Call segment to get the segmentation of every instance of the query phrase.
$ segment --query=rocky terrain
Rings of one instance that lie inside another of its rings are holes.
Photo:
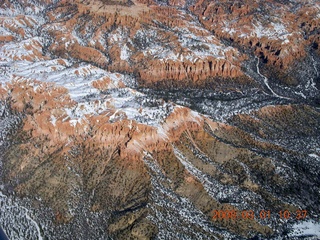
[[[319,224],[320,200],[320,74],[320,1],[291,1],[270,0],[266,1],[147,0],[119,1],[2,0],[0,7],[0,225],[10,239],[296,239],[317,239],[320,235]],[[238,219],[227,215],[216,217],[216,212],[238,212]],[[261,218],[260,211],[270,211],[270,217]],[[283,216],[284,211],[292,213],[288,218]],[[306,216],[300,217],[301,211],[307,211]]]

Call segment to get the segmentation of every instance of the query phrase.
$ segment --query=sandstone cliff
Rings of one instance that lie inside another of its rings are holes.
[[[36,222],[42,227],[34,230],[38,236],[71,239],[78,233],[80,239],[213,239],[269,238],[286,235],[294,220],[280,221],[276,214],[283,209],[294,213],[300,209],[307,209],[309,219],[318,220],[319,178],[319,111],[303,90],[318,97],[319,33],[318,1],[289,1],[197,1],[171,0],[164,2],[150,0],[128,1],[79,1],[5,1],[0,2],[0,97],[0,195],[1,207],[11,201],[12,206],[2,208],[0,223],[10,230],[12,239],[21,238],[14,227],[25,222],[29,238]],[[285,81],[284,76],[296,83],[292,96],[281,95],[289,90],[290,80],[283,89],[273,78],[273,74]],[[214,210],[235,211],[241,214],[233,220],[225,214],[215,218]],[[270,219],[259,219],[259,212],[270,208],[274,213]],[[22,215],[23,221],[10,222],[12,210],[14,217]],[[254,219],[245,217],[248,209],[256,214]],[[19,212],[19,204],[14,201],[22,201],[25,207]],[[5,193],[14,200],[3,201]],[[302,97],[304,104],[297,104]]]
[[[295,212],[298,207],[283,202],[276,191],[275,186],[282,186],[285,193],[293,183],[288,181],[287,175],[280,174],[274,165],[274,159],[260,156],[260,154],[274,151],[297,157],[297,153],[292,149],[286,149],[272,141],[280,131],[290,131],[294,134],[295,124],[301,126],[302,122],[319,119],[318,113],[309,107],[287,106],[267,107],[248,115],[238,115],[229,121],[236,126],[215,122],[185,107],[175,106],[159,126],[149,126],[121,113],[103,101],[95,101],[90,103],[93,107],[106,108],[102,111],[76,117],[70,113],[74,111],[86,112],[86,106],[71,100],[66,89],[50,84],[19,78],[0,87],[2,101],[9,101],[13,111],[24,113],[23,125],[16,135],[11,137],[16,144],[11,146],[5,153],[5,157],[10,160],[5,163],[6,172],[3,177],[5,182],[12,185],[19,196],[36,196],[53,209],[56,224],[73,222],[75,217],[70,210],[70,203],[74,206],[81,203],[80,195],[74,195],[74,187],[95,195],[88,205],[93,212],[108,211],[119,214],[109,221],[108,233],[113,237],[132,236],[150,237],[158,233],[156,225],[144,216],[154,213],[149,209],[144,207],[149,201],[153,187],[150,164],[156,164],[170,181],[163,183],[176,194],[190,200],[216,227],[227,228],[231,232],[245,237],[249,236],[247,220],[228,221],[212,220],[212,209],[229,210],[240,210],[231,204],[223,203],[224,195],[219,197],[219,192],[225,187],[240,186],[239,194],[248,194],[254,199],[262,198],[267,202],[262,206],[290,209]],[[274,230],[255,221],[250,221],[251,231],[268,236],[272,235]],[[215,179],[216,189],[204,182],[203,178],[195,173],[195,169],[202,171],[208,179]],[[300,116],[289,126],[278,124],[285,117],[296,115]],[[269,143],[258,140],[250,135],[252,131],[261,138],[269,139]],[[17,175],[22,176],[23,180],[17,184],[13,181]],[[306,126],[299,131],[304,134],[312,129]],[[141,209],[132,213],[120,214],[122,212],[129,212],[133,209]],[[265,191],[265,185],[275,190]],[[236,199],[240,196],[231,195]]]
[[[234,3],[226,1],[213,2],[207,1],[198,1],[195,5],[190,7],[191,11],[198,15],[200,20],[206,28],[212,31],[220,37],[225,38],[252,49],[256,56],[263,58],[266,63],[273,65],[281,69],[287,69],[293,62],[306,56],[306,48],[311,45],[317,46],[318,31],[320,22],[317,16],[318,12],[316,9],[317,2],[301,5],[295,10],[296,5],[292,3],[266,2],[247,1]]]

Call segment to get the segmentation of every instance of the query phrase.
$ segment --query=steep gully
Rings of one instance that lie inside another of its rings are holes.
[[[204,91],[200,94],[196,100],[200,102],[193,104],[197,107],[201,107],[216,119],[220,116],[222,120],[233,114],[237,113],[237,111],[247,111],[262,107],[260,106],[289,102],[290,99],[278,95],[269,84],[269,79],[262,74],[261,74],[259,66],[259,58],[251,71],[254,71],[254,75],[256,80],[264,84],[264,88],[273,94],[269,94],[265,91],[258,93],[259,90],[256,90],[257,95],[255,95],[253,91],[245,90],[241,93],[237,92],[231,93],[223,93],[220,95],[208,95],[210,98],[203,97]],[[185,167],[196,175],[201,182],[205,182],[207,184],[211,184],[211,179],[207,179],[206,175],[201,175],[194,166],[189,164],[189,162],[183,160],[183,156],[179,159]],[[34,236],[41,238],[40,230],[34,223],[28,212],[22,211],[23,217],[28,220],[29,225],[33,228],[35,227]],[[185,100],[177,99],[181,96],[176,96],[177,100],[187,105],[195,101],[192,96],[191,96]],[[174,225],[170,223],[171,224],[165,224],[163,228],[160,228],[160,234],[168,234],[163,230],[167,227],[174,227]],[[161,191],[167,190],[162,186],[157,187],[159,188],[154,189],[155,195]],[[179,210],[187,210],[188,217],[193,208],[187,208],[180,208]],[[166,204],[166,199],[161,199],[164,208],[168,207]],[[182,201],[180,197],[174,195],[172,198],[176,201],[180,200]],[[156,204],[149,203],[154,207],[156,213]],[[176,155],[180,156],[176,148],[175,150]],[[184,211],[177,211],[182,216]],[[206,107],[210,107],[210,103],[213,103],[210,108],[206,110]],[[149,93],[151,96],[154,92],[150,91]],[[161,93],[158,97],[162,98]],[[195,92],[199,92],[199,90],[195,90]],[[152,183],[156,185],[156,181]],[[177,222],[181,219],[177,218]],[[159,196],[152,196],[155,198]],[[191,219],[194,221],[195,217]],[[219,110],[215,110],[216,107]],[[157,214],[161,214],[158,211]],[[206,228],[205,224],[203,228]]]
[[[259,64],[259,59],[258,57],[254,57],[257,59],[256,70],[256,71],[259,75],[260,76],[263,78],[263,81],[266,87],[269,89],[273,96],[286,99],[290,99],[291,98],[287,98],[279,95],[275,93],[271,87],[270,86],[268,82],[268,78],[260,73]]]

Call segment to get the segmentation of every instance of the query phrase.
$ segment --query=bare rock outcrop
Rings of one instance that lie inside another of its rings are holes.
[[[146,82],[150,86],[149,82],[156,82],[160,80],[170,79],[178,81],[189,79],[196,83],[196,82],[205,80],[210,77],[215,77],[217,76],[234,78],[242,76],[243,74],[239,67],[237,67],[224,60],[210,59],[203,60],[199,60],[194,63],[187,61],[186,62],[176,61],[169,60],[165,62],[163,61],[150,61],[148,70],[142,70],[139,72],[142,81]]]
[[[91,239],[147,239],[160,238],[167,239],[188,238],[192,239],[277,237],[287,233],[287,221],[280,221],[273,216],[269,219],[259,219],[261,209],[272,209],[274,213],[286,209],[294,213],[301,208],[308,209],[309,218],[318,220],[319,178],[319,112],[316,107],[299,104],[286,104],[297,100],[281,95],[280,88],[269,76],[273,73],[286,74],[292,65],[304,58],[313,60],[311,68],[306,71],[318,73],[319,31],[318,2],[286,1],[215,1],[201,0],[193,2],[181,0],[157,1],[150,0],[128,1],[116,0],[6,1],[0,3],[10,11],[0,18],[0,124],[0,130],[10,127],[10,116],[16,114],[19,121],[9,134],[0,133],[1,167],[0,189],[10,194],[15,193],[14,199],[28,199],[35,213],[32,217],[42,223],[53,223],[40,229],[39,234],[54,234],[56,229],[66,231],[57,237],[68,239],[80,228],[86,238],[90,231],[97,235]],[[171,99],[172,92],[178,96],[179,102],[207,112],[210,116],[224,121],[217,122],[188,108],[160,98]],[[215,211],[238,212],[238,219],[226,214],[215,218]],[[316,79],[309,78],[308,86],[316,92]],[[163,92],[171,83],[178,91]],[[270,91],[261,93],[263,83]],[[255,217],[246,215],[248,209],[255,213]],[[192,93],[194,87],[207,89]],[[141,93],[139,87],[149,87]]]
[[[317,41],[314,38],[319,27],[320,22],[317,16],[317,7],[312,5],[313,3],[302,5],[296,10],[291,10],[295,8],[295,4],[285,5],[279,2],[263,3],[258,3],[255,1],[248,1],[243,4],[239,2],[233,3],[226,1],[213,2],[207,1],[198,1],[195,5],[190,7],[190,10],[197,14],[200,20],[206,28],[214,32],[218,36],[238,43],[254,50],[255,55],[264,59],[265,63],[272,65],[284,70],[288,68],[293,62],[306,57],[306,47],[312,45]],[[266,14],[270,17],[266,20],[262,14]]]
[[[138,2],[132,6],[119,6],[118,12],[112,12],[108,7],[99,7],[96,1],[84,4],[78,0],[71,3],[61,2],[47,14],[53,24],[45,27],[49,34],[54,40],[48,48],[51,52],[61,57],[70,57],[92,63],[100,67],[106,68],[110,71],[116,71],[132,73],[138,73],[142,82],[147,83],[156,82],[165,80],[186,81],[197,83],[214,77],[229,78],[237,78],[243,76],[240,65],[245,56],[240,54],[236,49],[229,48],[225,50],[223,45],[217,38],[212,38],[207,30],[190,26],[191,17],[179,10],[171,7],[163,7],[155,5],[148,6]],[[200,45],[191,46],[203,52],[212,51],[212,55],[207,52],[204,57],[201,52],[194,54],[188,44],[182,43],[191,39],[187,36],[182,39],[179,31],[167,32],[162,30],[161,25],[174,29],[178,27],[182,29],[187,28],[193,38],[199,39]],[[149,34],[153,34],[154,44],[158,44],[161,49],[157,55],[148,50],[148,46],[152,43],[148,39]],[[176,57],[172,59],[162,56],[162,51]],[[178,6],[184,3],[172,3]],[[61,33],[60,28],[66,30]],[[85,30],[91,28],[90,33]],[[205,36],[204,42],[200,39]],[[180,18],[182,13],[184,17]],[[195,56],[189,57],[190,54]]]

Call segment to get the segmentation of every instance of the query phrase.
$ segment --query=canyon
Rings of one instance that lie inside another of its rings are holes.
[[[0,4],[0,224],[9,239],[266,239],[319,237],[320,161],[320,75],[320,28],[319,1],[290,1],[270,0],[266,1],[148,0],[121,1],[53,0],[3,0]],[[256,214],[254,220],[247,217],[214,219],[214,210],[238,212],[252,211]],[[307,210],[306,219],[281,219],[278,213],[285,210],[295,213],[301,210]],[[297,226],[307,224],[315,226],[311,234],[297,233]],[[260,219],[260,210],[271,210],[270,219]]]

